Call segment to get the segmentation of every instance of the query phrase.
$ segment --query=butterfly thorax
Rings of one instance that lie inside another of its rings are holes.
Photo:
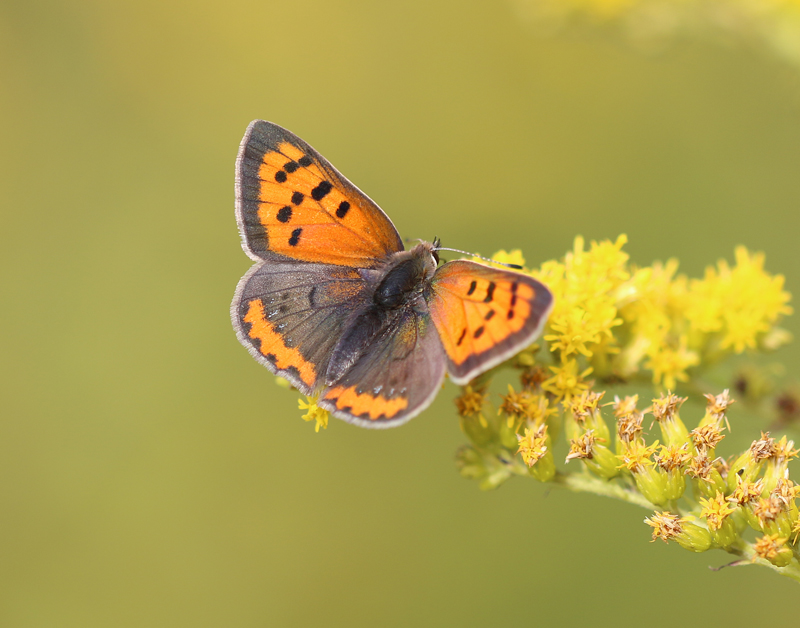
[[[394,309],[409,303],[416,296],[422,294],[423,289],[436,271],[437,262],[430,243],[423,242],[408,251],[403,251],[393,254],[383,272],[383,277],[374,292],[373,301],[379,307],[385,309]]]
[[[436,270],[437,260],[430,244],[423,242],[410,250],[393,253],[379,270],[375,278],[376,286],[372,294],[372,303],[360,311],[349,321],[346,329],[331,356],[326,375],[327,384],[332,385],[343,377],[371,345],[391,330],[397,329],[403,322],[424,312],[427,316],[427,308],[422,294]]]

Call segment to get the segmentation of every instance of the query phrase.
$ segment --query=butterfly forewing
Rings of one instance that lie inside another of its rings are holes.
[[[448,263],[439,268],[433,279],[427,300],[432,318],[448,357],[448,370],[454,382],[464,384],[474,377],[505,360],[528,345],[538,336],[552,306],[552,294],[543,284],[524,274],[495,268],[469,261],[460,260]]]
[[[283,376],[305,394],[312,394],[325,374],[332,352],[353,312],[363,307],[366,300],[365,283],[356,270],[327,265],[286,263],[262,263],[254,266],[240,281],[232,304],[231,315],[239,339],[259,362],[268,367],[273,373]]]
[[[377,266],[389,254],[403,249],[402,241],[392,223],[379,207],[335,169],[329,162],[310,146],[292,133],[270,122],[256,120],[249,126],[240,147],[236,171],[237,217],[246,252],[254,259],[289,259],[362,268]]]

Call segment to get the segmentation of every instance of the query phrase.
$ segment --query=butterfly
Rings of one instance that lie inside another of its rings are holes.
[[[230,311],[237,337],[257,361],[307,395],[318,395],[317,404],[339,418],[363,427],[389,427],[404,423],[428,407],[440,389],[446,372],[460,386],[527,347],[539,334],[554,302],[549,288],[528,275],[460,259],[440,264],[438,242],[422,242],[407,250],[388,216],[312,147],[292,133],[275,124],[258,119],[250,124],[242,140],[236,162],[236,216],[244,251],[256,262],[238,283]]]

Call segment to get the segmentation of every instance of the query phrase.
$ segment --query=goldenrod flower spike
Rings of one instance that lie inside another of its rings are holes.
[[[563,259],[547,261],[531,273],[549,286],[556,301],[541,342],[493,370],[490,376],[463,388],[456,404],[463,431],[471,443],[458,451],[457,464],[463,476],[478,480],[482,489],[495,488],[512,477],[529,477],[574,491],[608,496],[658,512],[646,519],[655,539],[672,540],[694,553],[717,547],[741,558],[737,563],[766,565],[800,583],[800,487],[790,477],[789,462],[800,454],[791,440],[762,433],[746,451],[731,456],[729,440],[722,437],[737,415],[730,389],[744,391],[747,381],[709,395],[696,392],[731,369],[713,370],[728,358],[746,349],[750,356],[770,346],[782,333],[776,324],[790,311],[782,277],[769,275],[763,268],[763,256],[737,248],[735,264],[720,262],[706,269],[704,278],[692,280],[678,273],[677,260],[636,268],[629,263],[623,235],[618,240],[586,243],[580,236]],[[762,408],[792,399],[780,386],[767,380],[777,372],[762,369],[757,400]],[[516,378],[501,395],[497,413],[489,411],[490,378],[503,367]],[[662,445],[647,433],[646,413],[651,413],[659,427]],[[556,461],[562,425],[569,450],[562,465]],[[644,411],[638,408],[639,395],[653,401]],[[690,395],[671,388],[685,381]],[[616,420],[612,431],[602,412]],[[749,528],[760,537],[755,543]],[[640,394],[627,394],[634,386]]]

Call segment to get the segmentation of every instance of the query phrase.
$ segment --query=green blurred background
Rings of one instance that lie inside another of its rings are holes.
[[[632,260],[642,264],[676,255],[693,276],[741,243],[767,253],[767,269],[787,275],[788,290],[799,293],[800,71],[758,48],[683,38],[654,53],[634,50],[611,27],[571,28],[544,35],[520,18],[511,2],[433,0],[397,3],[339,0],[330,2],[62,1],[3,0],[0,4],[0,174],[2,413],[0,444],[0,623],[4,626],[437,626],[626,625],[672,626],[678,617],[709,616],[719,625],[769,621],[791,626],[800,608],[796,584],[760,568],[707,570],[730,559],[722,553],[696,555],[650,540],[641,509],[517,479],[488,494],[457,474],[453,459],[460,435],[449,384],[429,411],[400,429],[375,433],[335,421],[319,435],[299,418],[296,395],[279,387],[236,341],[227,310],[236,282],[251,264],[241,250],[233,213],[233,168],[238,142],[253,118],[274,120],[310,142],[387,211],[405,238],[443,238],[444,244],[484,253],[521,246],[531,266],[565,253],[577,233],[593,239],[629,234]],[[780,355],[791,371],[800,368],[800,352],[792,345]],[[752,439],[763,425],[739,427],[742,443]]]

